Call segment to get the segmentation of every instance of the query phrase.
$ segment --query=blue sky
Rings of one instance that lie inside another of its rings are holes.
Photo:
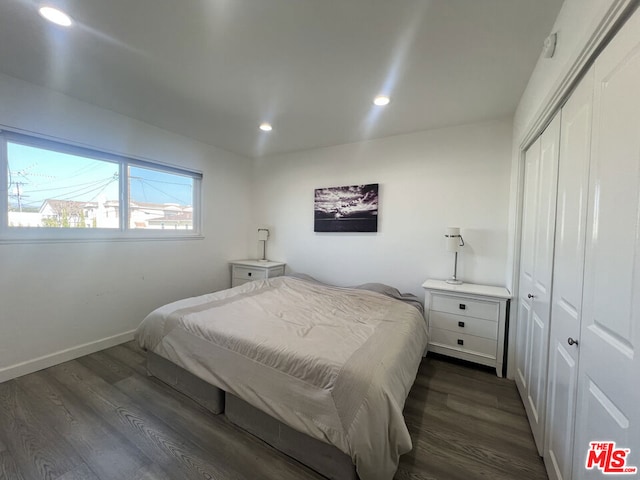
[[[9,199],[10,205],[15,206],[19,199],[23,207],[39,208],[45,199],[58,199],[82,201],[96,201],[101,195],[110,200],[118,200],[119,167],[117,163],[91,159],[20,144],[8,142],[8,169]],[[177,203],[183,205],[191,205],[193,180],[188,177],[132,166],[130,170],[130,195],[133,200],[154,203]]]

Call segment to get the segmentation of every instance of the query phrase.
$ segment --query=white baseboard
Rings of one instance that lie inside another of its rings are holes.
[[[126,332],[70,348],[34,359],[23,362],[0,369],[0,383],[62,363],[71,360],[133,340],[135,330]]]

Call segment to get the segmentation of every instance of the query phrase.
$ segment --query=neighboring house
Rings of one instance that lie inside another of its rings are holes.
[[[41,219],[37,224],[24,226],[39,226],[77,228],[119,228],[119,201],[101,198],[94,202],[83,202],[66,200],[48,199],[43,202],[38,215]],[[173,203],[165,203],[131,202],[129,208],[130,228],[163,229],[167,228],[188,230],[193,228],[193,211],[191,206],[180,205]]]
[[[173,214],[168,214],[162,217],[151,219],[148,222],[148,228],[159,229],[166,229],[185,230],[192,229],[193,223],[192,212],[179,213]]]
[[[82,228],[92,225],[87,225],[87,220],[86,207],[92,203],[67,200],[48,199],[43,202],[39,212],[42,218],[42,226],[49,227],[59,227]]]

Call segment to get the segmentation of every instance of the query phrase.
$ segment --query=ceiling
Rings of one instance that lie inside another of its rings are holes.
[[[77,23],[68,30],[44,21],[37,13],[39,2],[32,0],[1,0],[0,5],[0,68],[1,72],[154,125],[250,157],[332,145],[502,117],[513,114],[563,0],[78,0],[50,0],[45,3],[64,9]],[[385,107],[372,106],[372,98],[379,93],[390,95],[391,103]],[[273,132],[265,133],[257,128],[263,120],[273,123]]]

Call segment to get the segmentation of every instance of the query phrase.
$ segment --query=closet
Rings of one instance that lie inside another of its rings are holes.
[[[586,237],[585,225],[587,218],[587,188],[589,176],[589,168],[593,86],[593,71],[590,70],[562,109],[561,116],[560,160],[558,171],[558,180],[553,281],[549,338],[548,373],[544,446],[544,459],[551,478],[570,479],[575,411],[575,401],[578,372],[580,324],[582,304],[584,253]]]
[[[558,113],[540,137],[525,153],[525,179],[519,290],[516,371],[516,382],[522,397],[539,454],[542,452],[545,412],[546,378],[550,317],[550,310],[558,169],[558,149],[560,134],[560,113]]]
[[[516,343],[516,383],[524,404],[539,452],[543,456],[550,479],[579,479],[602,478],[602,470],[585,468],[590,442],[616,442],[616,448],[628,449],[626,467],[640,466],[640,12],[636,11],[601,53],[540,137],[525,151],[525,168]]]

